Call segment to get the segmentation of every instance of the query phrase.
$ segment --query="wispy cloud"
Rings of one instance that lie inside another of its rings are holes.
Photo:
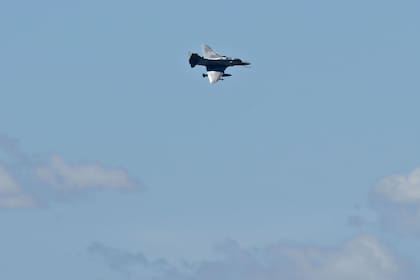
[[[93,255],[101,257],[110,267],[111,269],[115,270],[124,274],[129,274],[130,267],[137,266],[141,266],[139,267],[147,266],[149,262],[143,254],[139,253],[134,253],[126,252],[122,250],[110,247],[98,242],[95,242],[88,247],[88,252]]]
[[[153,278],[161,280],[215,280],[275,280],[279,279],[300,280],[330,280],[341,279],[345,280],[362,279],[377,280],[416,279],[406,270],[407,266],[379,241],[370,235],[361,235],[336,247],[328,248],[323,248],[315,246],[294,246],[286,244],[275,244],[259,249],[250,249],[242,248],[236,241],[228,241],[216,247],[221,256],[218,260],[205,260],[177,268],[166,264],[164,272],[159,266],[153,267]],[[139,265],[150,268],[144,255],[125,253],[119,250],[114,251],[102,250],[102,255],[111,269],[116,269],[114,264],[118,263],[118,268],[126,266]],[[136,279],[144,279],[143,271],[137,271]]]
[[[35,173],[38,179],[45,183],[63,190],[73,191],[74,190],[101,189],[128,190],[136,188],[139,184],[136,180],[132,179],[125,170],[112,168],[107,168],[97,163],[83,163],[73,164],[65,162],[60,156],[55,155],[51,157],[48,163],[46,164],[35,167]]]
[[[6,154],[7,154],[13,159],[22,161],[26,158],[25,157],[24,153],[20,150],[18,144],[18,140],[11,137],[5,134],[1,133],[0,134],[0,150]]]
[[[420,168],[417,168],[406,174],[399,174],[383,178],[373,189],[371,193],[371,202],[374,208],[377,212],[383,225],[389,229],[394,231],[398,231],[404,233],[413,233],[417,235],[420,234]]]
[[[51,156],[47,161],[42,161],[43,156],[39,156],[35,157],[30,154],[23,152],[18,145],[18,140],[1,133],[0,134],[0,208],[24,208],[48,204],[48,202],[57,198],[63,198],[74,192],[80,194],[95,190],[109,190],[128,191],[138,189],[141,185],[139,181],[130,176],[126,170],[119,168],[111,168],[96,162],[69,163],[58,155]]]
[[[31,207],[35,205],[34,199],[23,191],[17,182],[14,178],[7,170],[4,166],[0,166],[0,208],[24,208]]]
[[[94,242],[88,248],[88,253],[103,260],[110,269],[130,279],[139,275],[146,276],[163,274],[167,274],[171,268],[169,264],[164,259],[151,260],[141,253],[137,252],[137,253],[128,252],[117,248],[111,247],[99,242]]]

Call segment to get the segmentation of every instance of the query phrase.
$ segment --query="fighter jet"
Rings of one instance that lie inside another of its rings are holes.
[[[215,83],[220,80],[223,80],[223,77],[228,77],[232,75],[224,73],[227,67],[234,66],[243,66],[250,65],[250,63],[237,58],[232,58],[218,54],[214,51],[207,45],[203,43],[202,48],[203,56],[201,56],[196,53],[189,53],[189,62],[192,68],[197,65],[206,66],[207,73],[202,74],[203,77],[208,77],[209,81],[211,84]]]

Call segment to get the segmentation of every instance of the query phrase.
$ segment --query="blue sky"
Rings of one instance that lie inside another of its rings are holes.
[[[416,1],[215,1],[203,3],[195,1],[20,1],[0,3],[0,97],[0,277],[6,279],[180,279],[411,279],[418,279],[420,218],[420,131],[419,126],[420,22],[418,15],[420,4]],[[234,75],[212,86],[200,76],[204,69],[188,67],[188,51],[200,52],[201,43],[207,43],[218,52],[253,62],[250,69],[234,68],[227,71]]]

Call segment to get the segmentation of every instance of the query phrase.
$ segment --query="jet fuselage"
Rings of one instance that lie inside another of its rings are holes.
[[[245,62],[240,59],[236,58],[234,59],[226,57],[224,57],[221,59],[207,59],[202,57],[197,54],[193,53],[191,56],[189,61],[192,68],[193,66],[200,65],[205,66],[211,68],[215,67],[216,68],[222,68],[226,69],[226,68],[231,66],[246,65],[250,65],[250,63],[249,62]]]

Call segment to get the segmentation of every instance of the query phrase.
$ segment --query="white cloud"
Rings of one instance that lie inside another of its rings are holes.
[[[35,173],[38,179],[46,183],[64,190],[75,190],[98,189],[130,190],[135,188],[139,184],[129,176],[126,171],[121,169],[116,169],[106,168],[99,164],[95,163],[88,163],[72,164],[66,163],[60,156],[52,156],[50,160],[47,164],[39,166],[35,168]]]
[[[23,208],[30,207],[34,206],[34,200],[28,195],[23,192],[20,187],[16,181],[7,171],[3,166],[0,166],[0,208]]]
[[[381,223],[388,229],[399,233],[420,234],[420,168],[417,168],[409,173],[390,176],[383,179],[375,186],[371,194],[371,200],[373,208],[378,213]]]
[[[400,203],[398,204],[413,203],[420,204],[420,168],[416,168],[415,170],[410,173],[406,175],[396,175],[384,178],[374,189],[376,195],[392,203]]]
[[[49,157],[45,160],[40,160],[43,156],[33,156],[22,151],[19,146],[19,141],[0,132],[0,208],[19,208],[46,205],[52,200],[59,199],[67,199],[72,194],[82,194],[86,190],[118,190],[122,191],[135,189],[141,185],[138,181],[132,178],[124,169],[116,168],[109,168],[99,163],[70,163],[58,155]]]
[[[373,237],[368,235],[362,235],[333,248],[324,248],[313,246],[294,246],[282,244],[276,244],[260,249],[244,249],[234,241],[229,241],[217,247],[219,253],[221,253],[221,258],[217,260],[206,260],[188,264],[182,267],[172,266],[166,262],[166,266],[154,266],[149,262],[144,261],[145,257],[141,254],[116,253],[102,252],[101,255],[106,258],[110,269],[117,270],[110,265],[117,263],[121,266],[128,266],[136,263],[143,270],[136,270],[136,279],[144,278],[144,271],[152,275],[154,279],[163,280],[268,280],[286,279],[291,280],[352,280],[356,279],[377,280],[417,279],[406,270],[409,267],[404,265],[402,261],[390,252],[383,244]]]

